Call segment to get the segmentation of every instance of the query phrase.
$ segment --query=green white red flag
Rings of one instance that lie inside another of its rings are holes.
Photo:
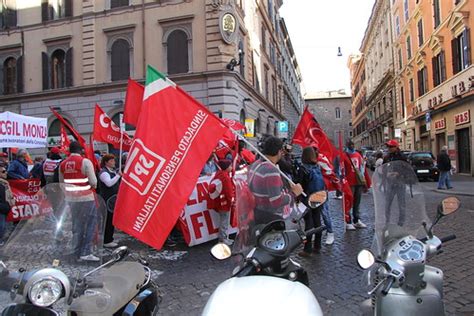
[[[115,227],[133,236],[156,249],[160,249],[177,221],[196,183],[201,170],[220,138],[221,139],[228,127],[203,106],[159,72],[148,65],[142,106],[134,140],[126,163],[116,205],[113,223]]]

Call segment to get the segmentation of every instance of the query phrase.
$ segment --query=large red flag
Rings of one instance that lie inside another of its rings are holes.
[[[179,217],[196,183],[201,170],[219,140],[228,128],[206,108],[153,68],[147,66],[146,84],[140,117],[135,136],[124,171],[123,180],[119,190],[113,222],[114,226],[155,248],[160,249]]]
[[[142,104],[144,92],[144,86],[133,80],[129,78],[128,82],[124,110],[124,122],[133,126],[137,126],[140,112]]]
[[[303,147],[310,146],[314,144],[319,144],[319,152],[323,154],[327,157],[332,161],[335,156],[336,151],[333,145],[317,121],[311,113],[307,107],[306,107],[295,131],[293,138],[292,143],[297,144]]]
[[[69,139],[66,130],[65,126],[62,124],[61,123],[60,134],[60,148],[63,153],[68,153],[69,151],[70,140]]]
[[[107,143],[112,145],[115,149],[120,149],[120,144],[122,138],[123,140],[122,149],[125,151],[129,151],[132,143],[132,139],[125,132],[121,132],[120,129],[103,110],[96,103],[95,110],[93,133],[94,140]]]

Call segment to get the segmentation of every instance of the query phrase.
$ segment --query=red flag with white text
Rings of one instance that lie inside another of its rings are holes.
[[[135,81],[136,80],[129,79],[128,82],[125,100],[124,111],[124,115],[123,119],[125,123],[135,126],[137,126],[142,104],[144,91],[144,86]]]
[[[125,166],[123,179],[119,191],[113,221],[114,226],[155,248],[160,249],[177,221],[188,198],[194,188],[202,168],[227,128],[216,116],[159,72],[148,65],[146,79],[146,84],[140,116],[133,143]]]
[[[107,143],[112,145],[115,149],[120,149],[120,143],[123,139],[122,148],[125,151],[129,151],[132,143],[132,139],[125,132],[121,132],[120,129],[112,120],[103,110],[97,103],[95,109],[93,133],[94,140]]]
[[[61,123],[60,132],[60,148],[63,153],[68,153],[69,151],[70,140],[67,134],[65,126],[62,124]]]

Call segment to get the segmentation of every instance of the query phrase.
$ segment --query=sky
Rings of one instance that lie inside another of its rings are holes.
[[[345,89],[346,93],[350,95],[350,74],[347,65],[349,55],[358,52],[364,35],[374,2],[374,0],[285,0],[279,14],[284,18],[303,78],[302,93],[308,96],[315,92]],[[337,57],[338,47],[341,47],[342,57]]]

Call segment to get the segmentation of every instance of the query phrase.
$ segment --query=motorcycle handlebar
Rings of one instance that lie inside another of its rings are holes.
[[[247,264],[247,266],[246,266],[235,275],[238,277],[251,275],[254,271],[255,267],[251,264]]]
[[[453,234],[440,238],[441,242],[443,243],[456,239],[456,235],[454,234]]]
[[[381,291],[382,295],[387,295],[393,284],[395,280],[395,278],[393,276],[389,276],[387,279],[385,284],[382,290]]]

